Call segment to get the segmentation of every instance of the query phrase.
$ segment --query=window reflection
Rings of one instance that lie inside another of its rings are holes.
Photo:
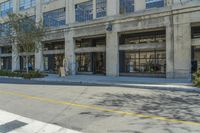
[[[154,8],[157,7],[155,8],[164,7],[164,0],[146,0],[146,6],[147,10],[149,8]]]
[[[1,3],[0,4],[0,16],[6,16],[8,12],[9,13],[12,13],[13,11],[13,0],[11,0]]]
[[[59,9],[52,11],[51,11],[44,13],[43,18],[44,16],[44,26],[47,27],[57,27],[65,25],[65,8],[61,8],[63,9]]]
[[[120,0],[120,14],[123,14],[130,13],[134,12],[134,3],[135,5],[134,0]]]
[[[124,63],[120,62],[125,65],[121,66],[121,72],[130,73],[162,73],[164,74],[166,70],[166,55],[165,51],[161,50],[161,51],[156,50],[153,50],[149,51],[121,51],[120,57],[122,61],[123,59],[124,61]],[[124,56],[124,60],[123,58]]]
[[[93,1],[91,0],[89,1],[77,4],[76,3],[75,7],[76,21],[78,22],[82,22],[90,20],[94,19],[93,18]]]
[[[76,62],[77,71],[80,72],[92,72],[92,53],[84,53],[80,54],[77,54],[76,56],[76,60],[77,64]]]
[[[96,17],[98,18],[106,16],[107,4],[107,0],[97,0],[96,3]]]
[[[120,43],[121,45],[126,44],[136,44],[151,43],[162,43],[166,41],[165,36],[165,31],[156,31],[152,32],[138,33],[136,33],[126,35],[122,35],[122,37],[120,39]]]

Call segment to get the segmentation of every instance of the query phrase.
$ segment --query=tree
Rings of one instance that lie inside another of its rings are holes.
[[[14,48],[16,48],[18,53],[20,52],[27,53],[26,54],[22,56],[25,61],[27,74],[29,70],[28,68],[30,56],[28,53],[33,53],[38,51],[41,46],[40,44],[45,35],[45,29],[42,24],[41,22],[36,23],[35,20],[35,18],[31,17],[28,16],[28,14],[24,14],[26,15],[11,13],[13,14],[8,14],[8,20],[11,30],[11,31],[8,37]]]

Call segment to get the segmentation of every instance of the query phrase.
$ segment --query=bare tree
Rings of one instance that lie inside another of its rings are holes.
[[[28,68],[30,56],[28,53],[32,53],[37,52],[41,45],[40,44],[45,35],[45,29],[42,24],[41,22],[37,23],[35,22],[35,18],[31,17],[26,14],[26,15],[11,13],[13,14],[8,14],[8,20],[11,30],[11,31],[8,37],[13,46],[14,47],[16,48],[18,53],[21,52],[26,53],[26,54],[22,56],[25,61],[27,74],[29,70]]]

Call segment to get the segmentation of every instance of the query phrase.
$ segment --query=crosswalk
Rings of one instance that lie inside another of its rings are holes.
[[[27,118],[14,114],[4,111],[0,110],[0,133],[81,133],[77,131],[75,131],[68,129],[55,125],[42,122],[28,118]]]

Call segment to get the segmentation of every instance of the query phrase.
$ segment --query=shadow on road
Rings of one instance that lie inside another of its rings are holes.
[[[142,114],[153,115],[165,117],[173,119],[183,120],[196,122],[200,122],[200,94],[193,94],[173,95],[168,95],[163,93],[158,95],[144,96],[140,95],[128,94],[117,94],[107,93],[102,96],[104,99],[95,103],[95,105],[102,106],[112,107],[116,107],[126,109]]]

